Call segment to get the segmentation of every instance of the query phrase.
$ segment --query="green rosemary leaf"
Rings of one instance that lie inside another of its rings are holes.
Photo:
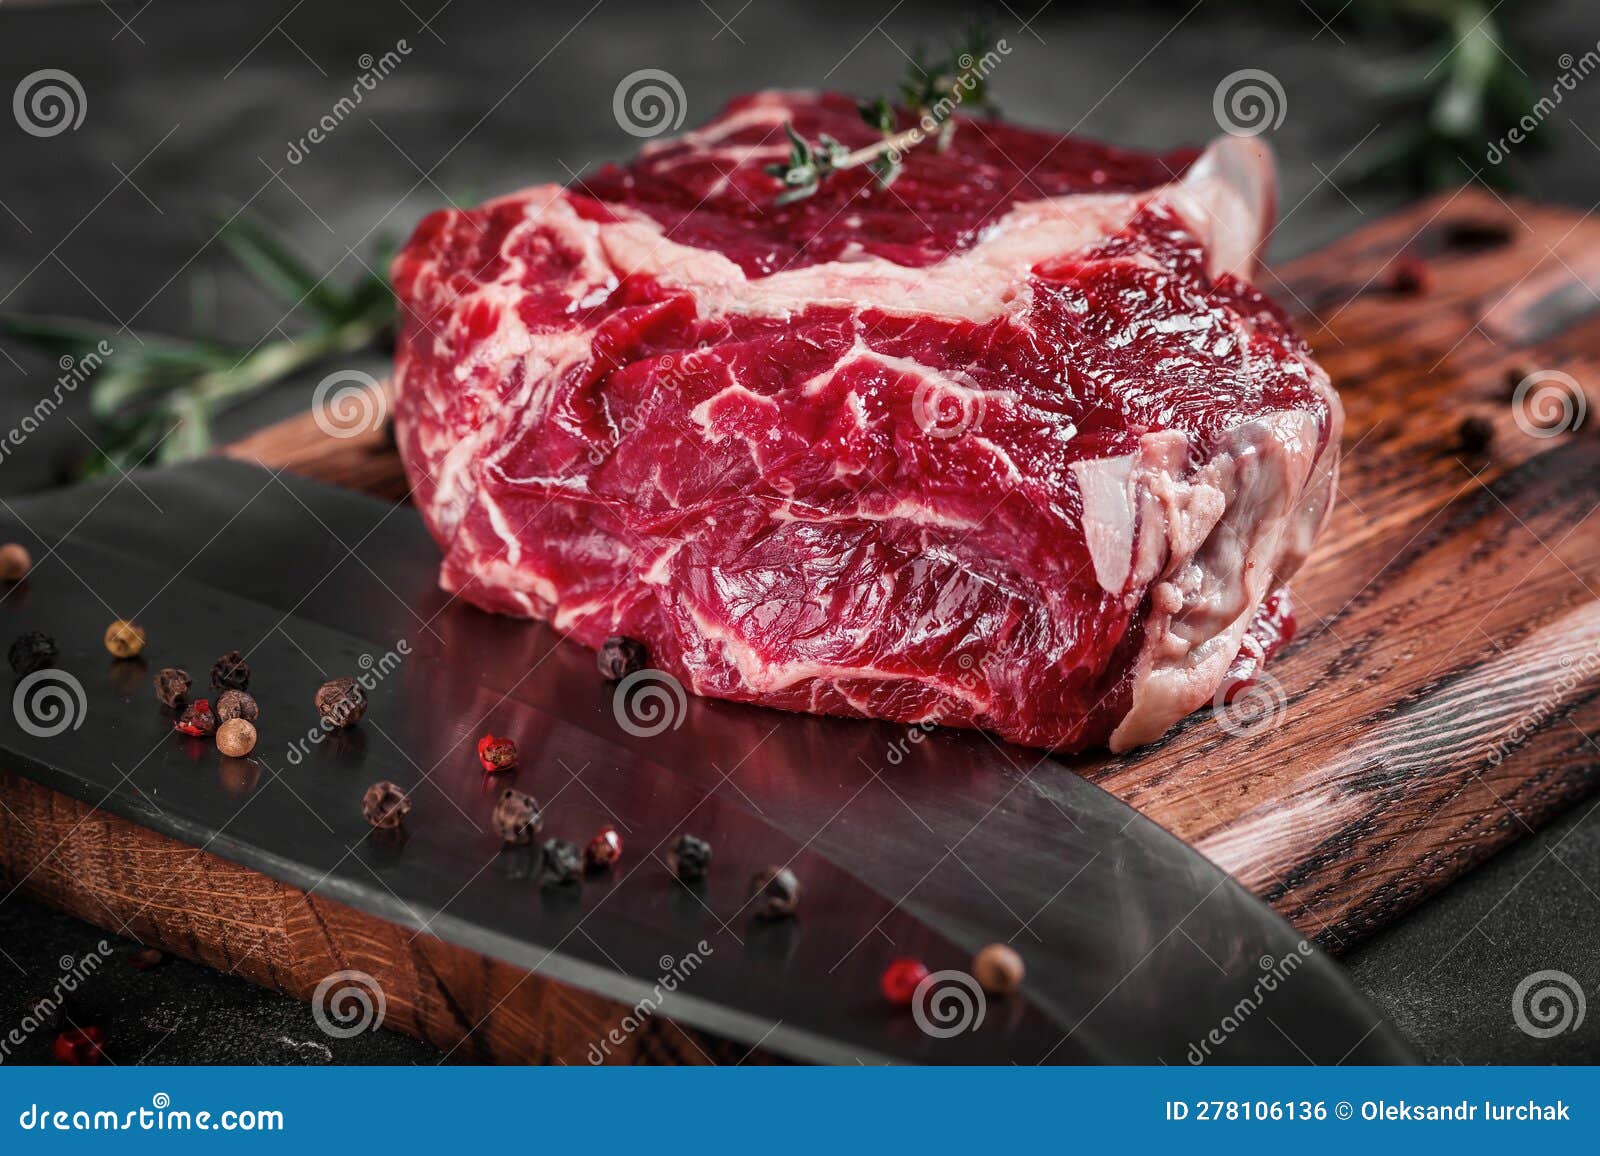
[[[174,422],[165,409],[132,419],[104,423],[98,447],[78,465],[77,473],[80,478],[89,479],[109,475],[152,463],[153,454]]]
[[[165,464],[199,457],[208,452],[212,445],[208,407],[193,394],[180,394],[175,396],[170,408],[170,414],[176,421],[176,426],[160,445],[156,452],[157,460]]]
[[[304,306],[325,320],[342,319],[344,304],[341,294],[329,286],[283,242],[247,217],[240,214],[228,220],[222,227],[219,238],[234,256],[260,281],[288,305]]]
[[[133,466],[152,454],[165,463],[206,453],[211,445],[211,418],[224,408],[313,365],[379,344],[393,333],[396,311],[392,290],[379,269],[386,268],[393,241],[381,237],[364,276],[344,288],[316,276],[285,243],[261,225],[236,217],[218,232],[230,252],[266,287],[308,315],[313,324],[295,336],[246,348],[232,348],[214,341],[135,336],[90,322],[0,314],[0,334],[55,356],[83,358],[106,342],[113,352],[102,356],[87,386],[91,411],[99,428],[100,452],[80,465],[80,475],[91,476]]]
[[[101,340],[112,340],[115,334],[111,328],[71,320],[13,314],[0,314],[0,333],[50,355],[64,355],[76,357],[96,347]]]

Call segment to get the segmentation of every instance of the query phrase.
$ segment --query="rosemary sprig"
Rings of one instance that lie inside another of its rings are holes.
[[[1480,0],[1309,0],[1308,7],[1330,21],[1347,11],[1361,24],[1380,30],[1420,30],[1430,35],[1430,42],[1414,59],[1382,76],[1377,92],[1394,100],[1405,122],[1380,134],[1355,168],[1360,179],[1432,187],[1456,186],[1476,177],[1492,185],[1506,186],[1512,182],[1506,166],[1479,163],[1488,144],[1535,106],[1537,95],[1513,57],[1499,5]],[[1545,138],[1531,137],[1531,147],[1543,148]]]
[[[887,97],[881,95],[858,106],[863,120],[879,132],[881,140],[852,151],[828,134],[820,134],[815,142],[806,140],[787,122],[784,128],[791,144],[788,161],[767,166],[765,171],[784,186],[774,203],[784,206],[814,195],[829,175],[867,165],[884,188],[891,184],[899,174],[903,155],[931,138],[940,152],[948,147],[956,126],[954,119],[956,108],[966,105],[992,111],[986,80],[997,44],[985,29],[975,26],[938,61],[927,61],[920,46],[913,54],[913,60],[898,87],[901,106],[912,115],[912,126],[901,130],[897,110]]]
[[[375,345],[393,332],[395,304],[386,277],[371,272],[349,285],[334,285],[314,273],[283,241],[263,227],[241,216],[224,224],[218,238],[251,276],[311,324],[296,335],[244,348],[202,339],[143,337],[143,345],[113,329],[85,322],[18,315],[0,315],[0,333],[52,355],[84,359],[105,340],[113,350],[89,380],[91,412],[103,432],[96,452],[79,464],[79,476],[90,477],[152,461],[166,463],[199,456],[211,447],[211,420],[227,407],[318,362]],[[380,252],[371,263],[381,269],[388,263]]]

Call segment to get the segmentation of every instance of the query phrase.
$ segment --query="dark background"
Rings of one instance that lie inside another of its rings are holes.
[[[637,147],[612,118],[611,95],[621,77],[643,67],[671,71],[687,93],[686,128],[712,115],[729,97],[757,86],[826,87],[867,94],[893,87],[914,44],[953,36],[974,11],[988,12],[1013,51],[992,80],[1008,118],[1154,149],[1216,136],[1211,96],[1220,78],[1243,67],[1271,70],[1287,92],[1286,119],[1271,138],[1281,160],[1281,221],[1271,252],[1279,262],[1348,232],[1419,195],[1403,183],[1365,183],[1356,177],[1408,115],[1389,87],[1408,62],[1437,62],[1443,49],[1411,31],[1358,22],[1361,6],[1245,2],[976,4],[754,0],[508,4],[476,0],[348,0],[339,4],[194,0],[39,5],[0,0],[0,96],[37,68],[64,68],[84,85],[88,109],[79,130],[39,140],[0,114],[0,311],[88,317],[141,336],[209,334],[246,347],[295,330],[298,322],[240,273],[214,240],[215,221],[244,208],[288,235],[316,270],[354,280],[383,237],[399,241],[426,210],[574,174]],[[1588,804],[1475,873],[1346,959],[1357,983],[1432,1062],[1569,1062],[1600,1059],[1600,1010],[1576,1032],[1545,1041],[1526,1037],[1510,1020],[1511,992],[1522,977],[1546,967],[1568,971],[1600,996],[1600,826]],[[81,993],[86,1013],[111,1019],[117,1062],[436,1062],[434,1051],[395,1034],[328,1041],[302,1005],[179,961],[146,973],[112,962]],[[1600,78],[1588,78],[1505,166],[1523,194],[1592,211],[1600,197]],[[12,1024],[56,980],[60,956],[84,954],[101,933],[13,895],[0,904],[0,1027]],[[1525,0],[1496,8],[1511,51],[1537,91],[1548,91],[1565,53],[1581,56],[1600,40],[1600,15],[1590,0]],[[100,437],[81,392],[0,465],[0,499],[59,483]],[[363,54],[381,56],[404,38],[411,52],[303,163],[289,164],[285,152],[352,87]],[[0,429],[11,428],[55,382],[52,363],[13,344],[0,344]],[[307,407],[316,371],[227,413],[217,432],[224,439]],[[40,1033],[16,1059],[47,1059],[49,1033]],[[1482,165],[1487,139],[1462,157],[1461,180]],[[350,361],[382,373],[378,355]]]

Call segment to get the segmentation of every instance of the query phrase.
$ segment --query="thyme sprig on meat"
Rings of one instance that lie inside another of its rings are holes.
[[[828,134],[819,134],[815,142],[802,137],[789,122],[784,125],[791,147],[788,161],[767,166],[765,170],[785,187],[774,203],[784,206],[813,196],[828,177],[837,172],[865,166],[876,176],[881,187],[889,187],[899,174],[904,154],[930,140],[939,152],[947,148],[955,130],[954,113],[958,107],[969,106],[992,112],[986,80],[996,61],[996,51],[1005,52],[1004,41],[995,41],[984,28],[972,28],[943,58],[929,61],[919,46],[897,90],[902,108],[911,114],[913,124],[901,129],[899,111],[883,94],[858,106],[863,120],[879,132],[881,139],[853,151]]]

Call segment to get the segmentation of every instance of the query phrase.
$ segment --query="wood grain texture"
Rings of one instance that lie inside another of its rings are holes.
[[[1220,863],[1305,932],[1338,952],[1391,920],[1600,783],[1600,517],[1600,439],[1592,419],[1576,432],[1537,438],[1520,429],[1510,401],[1514,385],[1535,370],[1561,370],[1580,382],[1600,379],[1600,221],[1469,190],[1422,204],[1264,277],[1262,285],[1294,312],[1346,401],[1345,464],[1334,521],[1294,586],[1301,634],[1269,671],[1282,703],[1261,733],[1238,738],[1201,713],[1161,744],[1123,757],[1082,758],[1078,769]],[[305,997],[328,972],[353,965],[378,976],[391,996],[391,1023],[449,1048],[461,1041],[475,1059],[566,1059],[625,1010],[284,886],[13,778],[0,776],[0,800],[24,818],[0,818],[7,877],[103,927],[133,919],[130,931],[154,944]],[[227,448],[228,455],[388,497],[403,496],[407,483],[384,430],[335,439],[306,414]],[[660,1023],[639,1035],[637,1055],[676,1060],[726,1059],[740,1049]],[[1469,414],[1493,424],[1489,451],[1470,452],[1457,430]],[[1424,292],[1396,292],[1395,273],[1413,258],[1427,262]]]
[[[1259,736],[1235,739],[1210,719],[1195,718],[1159,748],[1102,764],[1091,772],[1098,781],[1210,856],[1305,931],[1336,951],[1360,940],[1600,783],[1600,667],[1600,441],[1592,422],[1548,438],[1524,432],[1511,400],[1516,385],[1533,372],[1559,370],[1580,383],[1600,376],[1600,224],[1572,213],[1468,191],[1382,222],[1283,270],[1279,296],[1299,305],[1301,325],[1346,402],[1345,463],[1335,515],[1310,563],[1293,582],[1301,636],[1270,670],[1285,699],[1278,725]],[[1386,289],[1397,269],[1412,258],[1426,260],[1426,291],[1407,295]],[[1488,451],[1472,452],[1459,429],[1469,415],[1493,424]]]
[[[340,971],[360,970],[376,980],[386,1002],[384,1024],[427,1041],[447,1053],[450,1062],[590,1064],[594,1047],[630,1018],[633,1009],[308,893],[91,807],[19,777],[0,772],[0,873],[13,884],[97,926],[309,1001],[323,980]],[[608,1063],[766,1063],[764,1054],[680,1026],[662,1015],[647,1015],[602,1057]]]

